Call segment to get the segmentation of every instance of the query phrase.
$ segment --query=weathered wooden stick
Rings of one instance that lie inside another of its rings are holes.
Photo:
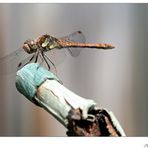
[[[92,100],[83,98],[77,95],[69,90],[61,84],[59,79],[55,75],[49,71],[45,69],[38,64],[34,63],[25,66],[17,72],[16,79],[16,87],[20,93],[22,93],[28,99],[32,102],[39,106],[43,108],[50,113],[61,123],[68,129],[67,135],[70,136],[125,136],[125,134],[119,123],[115,117],[112,112],[108,112],[108,111],[104,109],[100,109],[96,107],[96,103]]]

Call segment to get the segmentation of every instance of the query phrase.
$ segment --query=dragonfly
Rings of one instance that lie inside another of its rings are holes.
[[[100,43],[86,43],[86,41],[85,37],[81,31],[77,31],[65,36],[60,38],[56,38],[50,35],[46,34],[39,37],[35,39],[29,39],[24,42],[22,46],[22,48],[20,48],[9,55],[2,58],[0,58],[0,68],[2,72],[8,65],[8,73],[10,68],[11,69],[10,72],[15,70],[15,68],[19,69],[29,63],[34,62],[36,63],[39,62],[39,58],[42,64],[44,61],[50,71],[51,65],[56,69],[56,67],[49,55],[50,55],[51,51],[65,49],[69,52],[72,57],[76,57],[80,54],[81,50],[81,49],[85,48],[104,49],[104,50],[109,49],[115,48],[112,44]],[[45,53],[49,53],[48,55]],[[24,60],[21,59],[24,58]],[[59,56],[58,59],[60,58]],[[17,62],[17,66],[16,64]]]

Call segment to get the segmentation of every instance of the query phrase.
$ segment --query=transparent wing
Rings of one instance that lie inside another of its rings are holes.
[[[19,49],[12,53],[7,56],[0,58],[0,75],[2,75],[14,73],[20,68],[22,67],[31,59],[32,55],[27,54],[23,49],[19,48]],[[64,61],[66,54],[63,50],[55,49],[50,51],[49,51],[45,53],[52,62],[51,64],[50,63],[50,61],[48,61],[49,63],[51,66],[51,70],[54,67],[52,63],[54,63],[55,66],[60,65],[58,64],[63,62],[61,61]],[[66,41],[70,41],[74,42],[85,43],[85,38],[81,31],[77,31],[73,33],[68,35],[61,38],[59,39],[62,39]],[[81,51],[81,49],[77,48],[66,48],[69,52],[71,55],[71,56],[75,57],[79,55]],[[41,61],[43,60],[39,61],[37,62],[43,62]],[[33,59],[32,63],[34,61]]]
[[[0,58],[0,75],[10,74],[16,72],[18,68],[19,63],[24,59],[29,59],[30,56],[22,49],[20,47],[19,49],[8,55],[4,57]],[[23,65],[23,62],[22,63]]]
[[[19,49],[14,52],[8,55],[1,58],[0,59],[0,75],[8,75],[13,73],[17,73],[15,72],[20,69],[27,64],[33,62],[35,62],[35,59],[36,57],[33,58],[31,62],[29,62],[33,55],[32,53],[31,55],[26,53],[23,49]],[[46,57],[46,59],[51,67],[51,70],[55,71],[55,69],[54,67],[55,66],[56,67],[57,66],[64,61],[66,54],[67,53],[63,51],[65,50],[61,50],[56,49],[43,53],[49,58],[47,59]],[[48,68],[44,60],[40,55],[37,62],[41,64],[41,65],[46,67],[48,70]],[[55,65],[53,66],[53,63]]]
[[[73,33],[66,36],[59,38],[66,41],[68,41],[80,43],[85,43],[86,40],[85,37],[81,31],[75,31],[77,32],[73,32]],[[67,49],[72,57],[77,57],[80,53],[82,49],[80,48],[67,48]]]

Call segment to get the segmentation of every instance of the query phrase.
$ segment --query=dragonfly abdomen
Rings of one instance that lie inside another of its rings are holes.
[[[98,44],[84,43],[71,42],[60,40],[58,40],[58,43],[64,48],[72,47],[79,48],[89,48],[104,49],[109,49],[116,48],[114,46],[110,44],[105,44],[107,43],[103,44],[99,43],[101,44],[97,43]]]

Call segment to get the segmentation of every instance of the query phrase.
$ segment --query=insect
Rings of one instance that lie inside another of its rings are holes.
[[[0,68],[8,67],[7,66],[9,62],[9,69],[15,69],[13,66],[13,65],[19,68],[31,62],[35,62],[35,63],[39,61],[39,57],[41,59],[41,63],[44,62],[45,62],[49,70],[50,70],[51,65],[50,65],[51,63],[56,70],[56,68],[53,60],[49,58],[51,57],[45,53],[52,51],[56,49],[58,50],[65,49],[69,52],[71,56],[75,57],[79,55],[80,51],[81,51],[80,48],[87,48],[106,49],[110,49],[114,48],[114,46],[110,44],[98,44],[100,43],[93,44],[89,43],[85,43],[85,38],[82,32],[81,31],[77,31],[70,34],[67,36],[59,38],[56,38],[50,35],[45,34],[33,40],[33,39],[26,40],[23,44],[22,47],[24,50],[20,49],[17,50],[13,53],[5,57],[0,59]],[[29,54],[32,55],[28,57],[23,60],[20,58],[17,61],[18,57],[24,57],[25,57],[25,55],[23,51],[25,51],[29,56]],[[12,59],[16,59],[14,60],[19,63],[18,64],[18,66],[16,66]],[[21,62],[18,62],[20,59],[21,59]],[[12,62],[9,61],[11,60]]]

